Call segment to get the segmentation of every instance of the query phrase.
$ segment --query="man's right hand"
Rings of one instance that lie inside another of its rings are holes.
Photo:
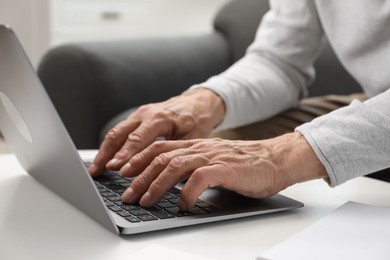
[[[89,168],[90,174],[94,177],[101,175],[106,168],[113,170],[119,170],[136,154],[137,154],[154,142],[157,138],[162,137],[168,140],[201,138],[209,136],[213,128],[223,120],[225,112],[224,104],[221,98],[217,94],[210,90],[202,88],[192,90],[163,102],[145,105],[141,106],[125,120],[121,122],[113,128],[106,134],[105,138],[93,163]]]

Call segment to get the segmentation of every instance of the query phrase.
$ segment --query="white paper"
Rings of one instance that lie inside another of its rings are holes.
[[[348,202],[330,214],[299,233],[267,251],[257,259],[278,260],[292,260],[296,259],[303,260],[310,259],[323,260],[321,259],[343,260],[347,259],[362,260],[372,259],[379,260],[390,260],[390,208],[376,207],[352,202]]]

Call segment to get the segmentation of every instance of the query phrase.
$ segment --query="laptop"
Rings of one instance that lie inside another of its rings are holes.
[[[262,199],[248,198],[220,188],[208,189],[200,197],[197,204],[192,210],[185,212],[179,210],[177,206],[178,197],[180,193],[180,184],[168,192],[160,202],[152,208],[143,208],[136,204],[124,205],[120,199],[120,195],[133,179],[119,176],[117,172],[108,172],[103,176],[97,179],[91,178],[84,163],[81,158],[44,88],[39,80],[14,32],[8,26],[0,25],[0,130],[23,168],[34,178],[112,232],[122,235],[133,234],[213,222],[284,211],[302,207],[302,203],[278,194],[270,198]]]

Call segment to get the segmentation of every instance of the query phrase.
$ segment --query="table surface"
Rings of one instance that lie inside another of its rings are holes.
[[[311,181],[295,185],[280,193],[303,202],[305,206],[299,209],[286,212],[196,226],[123,237],[111,233],[36,181],[23,170],[12,154],[0,155],[0,259],[111,259],[130,259],[141,251],[156,246],[161,246],[167,249],[210,259],[254,259],[263,252],[323,217],[344,203],[350,200],[366,204],[390,207],[390,183],[362,177],[350,181],[336,188],[331,188],[322,180]],[[86,158],[91,157],[95,151],[82,151],[81,155]],[[157,259],[170,259],[168,255],[159,255]],[[144,259],[154,259],[149,253]]]

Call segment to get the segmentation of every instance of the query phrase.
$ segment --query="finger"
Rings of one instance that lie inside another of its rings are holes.
[[[122,147],[125,142],[129,132],[131,132],[139,126],[139,122],[122,121],[107,133],[104,140],[101,145],[98,153],[95,158],[93,162],[88,169],[91,175],[95,177],[101,175],[104,171],[106,167],[107,162],[112,159],[118,150]]]
[[[165,168],[171,159],[167,154],[162,153],[155,158],[150,165],[146,168],[144,172],[139,175],[132,183],[128,189],[124,192],[122,196],[122,200],[127,203],[133,203],[139,200],[139,199],[147,190],[150,185]]]
[[[219,186],[225,186],[222,184],[226,183],[226,177],[227,179],[226,170],[220,165],[213,165],[209,166],[206,166],[196,169],[182,188],[181,192],[179,205],[180,209],[185,211],[190,209],[194,207],[200,195],[208,188]]]
[[[150,185],[147,191],[140,200],[140,205],[146,207],[150,207],[157,203],[165,195],[167,191],[173,187],[182,179],[190,175],[194,170],[207,164],[209,160],[205,157],[197,154],[192,155],[188,155],[176,157],[172,159],[164,170]]]
[[[131,158],[128,163],[125,164],[120,170],[121,175],[128,177],[133,177],[137,175],[137,173],[143,172],[151,163],[156,157],[160,154],[168,152],[182,148],[186,148],[191,146],[195,142],[187,140],[185,141],[156,141],[142,151]]]
[[[156,140],[157,137],[167,135],[171,130],[168,122],[163,120],[156,121],[145,121],[140,124],[137,129],[136,129],[128,135],[126,140],[121,149],[115,154],[113,159],[106,165],[108,169],[115,170],[119,170],[130,158],[144,149]]]

